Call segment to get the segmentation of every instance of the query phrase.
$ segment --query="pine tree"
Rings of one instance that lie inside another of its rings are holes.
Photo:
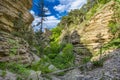
[[[45,17],[48,15],[45,15],[48,10],[45,9],[45,7],[44,0],[39,0],[39,3],[35,5],[39,8],[40,12],[40,14],[38,15],[41,19],[35,26],[34,24],[34,28],[36,26],[40,26],[40,30],[39,28],[40,33],[42,33],[43,25],[44,20],[45,22]]]

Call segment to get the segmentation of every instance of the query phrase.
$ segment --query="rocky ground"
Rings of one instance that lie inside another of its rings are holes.
[[[68,71],[61,79],[52,79],[55,80],[120,80],[120,49],[118,49],[114,51],[110,53],[109,52],[108,59],[105,61],[104,62],[103,67],[96,67],[91,64],[92,63],[86,63],[88,64],[84,67],[86,68],[82,70],[80,69],[79,68]]]

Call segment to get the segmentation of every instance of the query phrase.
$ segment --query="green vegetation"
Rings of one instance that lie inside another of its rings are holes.
[[[105,61],[102,60],[97,60],[99,61],[94,61],[92,62],[95,68],[96,67],[102,67],[103,66],[103,62]]]
[[[117,39],[113,39],[108,43],[103,46],[104,51],[105,50],[112,49],[116,49],[120,48],[120,38],[115,38]]]
[[[64,76],[65,74],[65,72],[60,72],[54,75],[60,76]]]
[[[3,70],[1,76],[4,77],[5,77],[7,73],[5,72],[7,71]]]
[[[74,56],[72,50],[73,50],[73,46],[70,44],[66,44],[64,48],[60,51],[60,47],[58,44],[56,47],[56,44],[53,44],[52,46],[45,48],[45,55],[47,55],[42,58],[41,59],[39,62],[33,64],[32,67],[33,70],[38,71],[39,70],[43,72],[41,73],[48,73],[53,71],[56,69],[53,70],[51,70],[48,68],[52,63],[56,68],[61,69],[70,68],[68,67],[73,66]]]
[[[46,47],[44,50],[44,54],[52,58],[55,58],[52,56],[56,56],[60,51],[62,47],[61,48],[61,44],[60,46],[57,42],[52,42],[50,45],[50,47]]]
[[[57,69],[61,69],[70,68],[68,67],[73,66],[74,56],[73,52],[73,48],[72,44],[68,43],[64,43],[60,44],[59,41],[59,39],[62,29],[63,28],[57,27],[55,28],[54,28],[51,30],[53,34],[52,35],[50,38],[50,42],[48,46],[46,46],[43,50],[44,56],[42,56],[40,61],[36,63],[32,64],[32,69],[36,71],[40,70],[41,71],[43,72],[41,73],[48,73],[53,71]],[[51,70],[50,71],[49,67],[51,64],[55,66],[55,69]]]
[[[53,59],[51,59],[51,60],[53,64],[54,65],[58,68],[60,69],[64,69],[69,67],[72,66],[73,66],[74,57],[73,50],[72,52],[73,48],[71,44],[66,44],[66,45],[63,49],[61,53],[60,53]]]
[[[21,64],[13,63],[12,62],[10,63],[0,62],[0,69],[4,70],[8,70],[14,73],[21,75],[25,77],[28,75],[29,75],[29,69],[25,68],[27,67]]]
[[[19,47],[19,43],[16,41],[12,39],[9,39],[8,42],[11,46],[10,51],[10,55],[12,56],[18,53],[17,52],[17,51]]]
[[[58,42],[59,40],[59,38],[61,34],[62,28],[58,26],[57,27],[52,29],[51,31],[52,31],[51,41]]]
[[[90,61],[91,57],[86,57],[82,59],[82,63],[84,64]]]
[[[108,27],[110,27],[110,33],[111,31],[113,35],[115,35],[119,28],[119,24],[115,23],[117,22],[111,21],[110,20]]]
[[[50,47],[46,47],[44,53],[45,51],[45,53],[49,58],[52,64],[56,66],[56,67],[60,69],[64,69],[69,67],[73,65],[74,58],[73,51],[72,52],[73,48],[72,44],[66,43],[59,44],[58,41],[59,41],[59,37],[61,33],[61,29],[62,28],[58,27],[54,29],[53,28],[52,33],[54,33],[51,38],[51,40]]]
[[[50,62],[48,57],[46,56],[39,61],[33,64],[32,63],[31,69],[35,70],[36,71],[42,71],[42,73],[48,73],[53,71],[55,70],[50,70],[48,67],[50,66]]]
[[[86,15],[86,19],[88,20],[91,19],[91,18],[97,11],[99,7],[99,5],[98,4],[94,4],[94,5]]]

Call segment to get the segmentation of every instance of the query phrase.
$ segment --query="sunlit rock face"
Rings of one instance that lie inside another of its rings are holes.
[[[30,64],[33,60],[33,57],[32,57],[29,44],[22,38],[24,37],[18,37],[12,34],[15,33],[13,34],[18,34],[19,36],[20,32],[18,31],[25,29],[25,31],[27,31],[31,29],[30,25],[33,20],[33,16],[29,13],[29,9],[31,8],[32,4],[32,0],[0,0],[0,62],[14,62],[26,64]]]
[[[95,12],[95,15],[89,20],[87,25],[84,26],[83,30],[80,30],[78,31],[81,36],[81,40],[84,44],[88,45],[87,46],[91,51],[91,52],[95,53],[99,51],[101,43],[103,44],[109,42],[111,40],[112,36],[110,32],[109,31],[109,26],[108,28],[109,21],[111,21],[114,14],[113,6],[116,4],[112,1],[108,3],[98,10],[96,14]]]
[[[28,25],[30,25],[33,20],[33,16],[29,13],[29,9],[30,9],[32,4],[32,0],[0,0],[0,30],[7,32],[12,32],[10,31],[16,30],[17,27],[21,27],[24,23],[25,27],[29,28]]]
[[[98,52],[100,49],[101,42],[103,44],[109,42],[111,39],[113,35],[108,31],[110,30],[108,26],[109,22],[110,21],[111,21],[114,14],[113,6],[115,5],[114,1],[111,1],[109,2],[103,6],[99,8],[98,9],[94,15],[88,20],[86,20],[82,23],[76,26],[74,25],[74,24],[69,27],[71,28],[69,28],[66,30],[64,29],[61,36],[60,35],[61,41],[61,42],[63,41],[64,43],[64,40],[67,34],[68,34],[67,30],[68,30],[71,35],[72,31],[76,30],[79,36],[80,34],[80,37],[77,37],[75,34],[74,37],[72,40],[73,41],[78,41],[84,45],[85,45],[85,47],[89,49],[91,53],[98,53]],[[78,44],[80,43],[76,43],[76,45]],[[75,28],[73,27],[75,26]],[[79,41],[78,39],[79,38]]]
[[[100,52],[101,46],[106,43],[107,43],[111,40],[114,35],[113,36],[109,30],[111,29],[108,26],[110,21],[113,20],[114,10],[113,10],[115,3],[114,1],[111,1],[107,3],[99,8],[98,9],[94,14],[89,20],[85,20],[83,23],[76,25],[74,23],[69,26],[68,27],[68,28],[63,30],[61,35],[60,37],[60,41],[63,42],[69,42],[73,44],[74,48],[73,53],[74,51],[75,57],[75,63],[78,64],[82,62],[85,57],[91,57],[91,55],[95,55]]]

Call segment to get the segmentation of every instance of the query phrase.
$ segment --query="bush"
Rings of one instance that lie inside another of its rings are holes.
[[[42,71],[42,73],[48,73],[52,71],[48,69],[49,65],[50,65],[50,61],[48,57],[45,57],[43,58],[39,61],[33,64],[32,63],[31,69],[35,70],[36,71]]]
[[[114,21],[110,21],[108,27],[110,27],[110,33],[111,31],[114,36],[116,33],[120,28],[118,24]]]
[[[73,65],[74,57],[73,51],[71,50],[73,50],[73,46],[70,44],[66,44],[66,45],[63,49],[62,53],[57,55],[55,58],[55,59],[52,60],[52,62],[56,67],[60,69],[64,69],[69,67]]]
[[[58,26],[59,27],[54,28],[50,31],[52,31],[51,41],[54,42],[58,42],[59,41],[59,37],[61,33],[62,29],[62,28]]]
[[[91,57],[86,57],[82,59],[82,63],[84,64],[90,61]]]
[[[98,60],[100,61],[94,61],[92,62],[95,67],[102,67],[103,66],[103,62],[105,61],[101,60]]]
[[[97,0],[100,2],[98,3],[105,4],[107,3],[112,0]]]
[[[44,50],[44,54],[48,56],[50,58],[49,56],[55,55],[54,56],[58,54],[60,51],[60,46],[61,48],[60,44],[59,44],[56,42],[51,42],[49,47],[47,46]]]
[[[103,46],[103,49],[106,50],[110,48],[116,48],[114,49],[119,48],[120,48],[120,38],[118,38],[111,40],[111,41]]]
[[[7,69],[8,70],[14,73],[16,73],[24,76],[29,75],[29,69],[27,69],[24,65],[15,63],[10,63],[0,62],[0,69],[5,70]]]

